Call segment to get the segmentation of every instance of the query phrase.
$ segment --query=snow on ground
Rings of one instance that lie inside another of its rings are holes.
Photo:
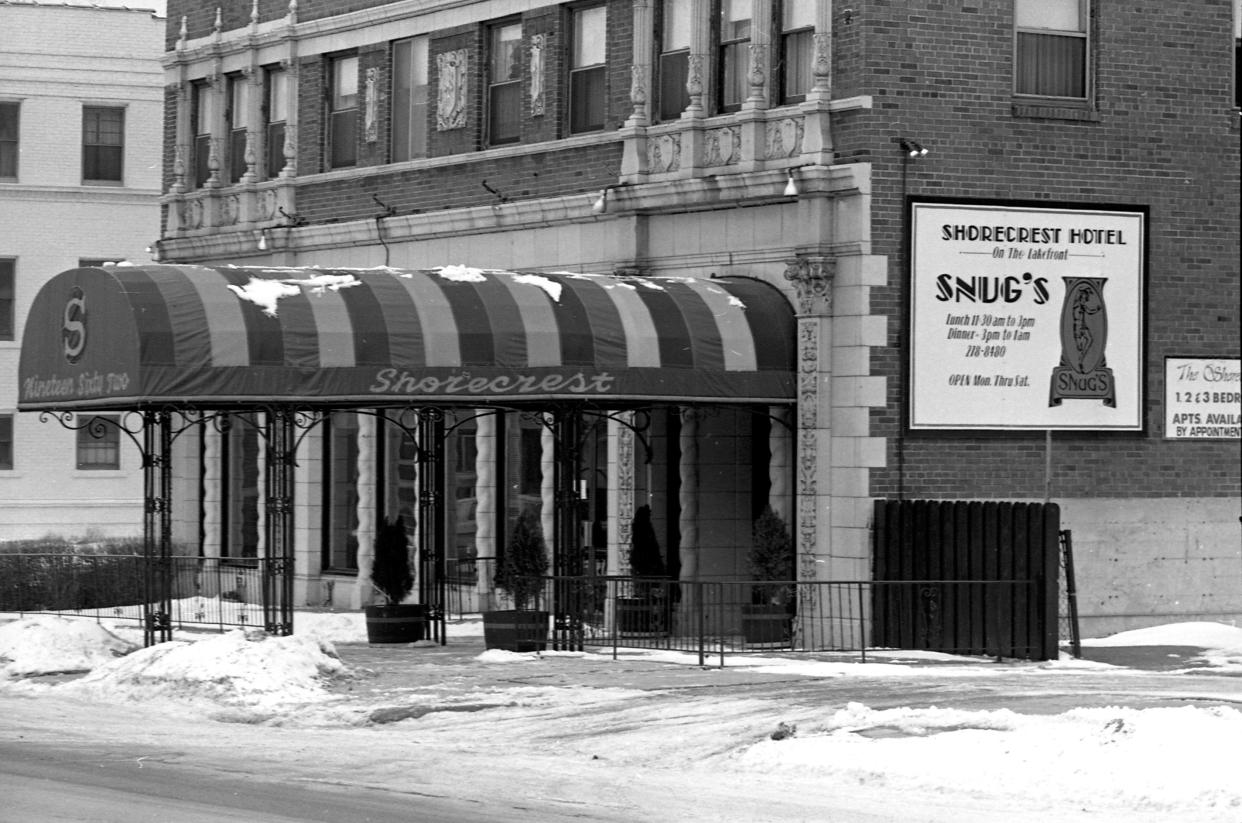
[[[620,684],[586,686],[518,679],[532,667],[556,665],[604,668],[615,663],[608,654],[515,654],[491,649],[468,660],[474,680],[409,686],[403,706],[379,709],[364,687],[355,692],[332,687],[354,676],[337,655],[336,643],[366,643],[361,613],[298,612],[294,637],[271,637],[255,630],[205,634],[178,633],[173,641],[144,649],[132,623],[36,616],[0,623],[0,694],[86,700],[98,705],[161,702],[211,718],[280,725],[295,732],[300,714],[307,732],[332,726],[420,736],[421,740],[471,741],[457,753],[465,759],[515,746],[530,746],[532,755],[553,758],[576,779],[591,779],[582,762],[598,761],[603,750],[612,769],[685,768],[707,785],[738,787],[740,779],[762,781],[753,791],[788,790],[793,778],[820,786],[865,786],[895,799],[944,798],[1007,799],[1016,804],[1063,803],[1061,811],[1081,803],[1109,809],[1116,816],[1089,819],[1122,821],[1137,810],[1167,820],[1242,821],[1242,782],[1237,779],[1237,747],[1242,735],[1241,681],[1214,705],[1080,707],[1054,714],[927,707],[874,708],[858,701],[777,708],[752,696],[668,695]],[[865,664],[775,656],[727,656],[728,671],[839,679],[857,678],[857,682],[978,679],[963,689],[978,689],[1016,666],[1026,678],[1061,678],[1089,664],[1071,660],[1003,666],[928,653],[874,651]],[[1217,623],[1184,623],[1083,641],[1084,647],[1171,646],[1200,648],[1194,669],[1179,670],[1186,679],[1205,672],[1232,677],[1242,676],[1242,629]],[[626,652],[624,658],[672,666],[697,666],[697,656],[670,652]],[[482,634],[478,619],[450,622],[451,639]],[[1119,667],[1091,664],[1102,670],[1084,675],[1106,677]],[[489,666],[504,674],[489,680],[476,672]],[[86,671],[74,678],[40,676]],[[342,740],[340,756],[356,755]]]

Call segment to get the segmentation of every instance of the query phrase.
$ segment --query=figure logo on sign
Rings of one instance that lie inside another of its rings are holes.
[[[63,352],[68,363],[75,364],[79,361],[85,349],[87,339],[85,295],[80,287],[74,287],[64,309],[62,330]]]
[[[1066,289],[1060,324],[1062,349],[1060,365],[1053,369],[1049,406],[1058,406],[1066,399],[1100,399],[1105,406],[1116,407],[1116,393],[1113,372],[1105,363],[1105,350],[1107,335],[1107,313],[1102,291],[1107,278],[1095,277],[1065,277]]]

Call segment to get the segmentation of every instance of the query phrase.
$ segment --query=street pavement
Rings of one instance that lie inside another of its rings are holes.
[[[1207,667],[1198,657],[1202,649],[1179,646],[1111,647],[1084,648],[1082,661],[1039,662],[896,652],[869,652],[864,663],[858,654],[773,652],[725,655],[725,665],[698,666],[696,657],[627,649],[589,648],[586,653],[552,652],[526,655],[486,654],[482,637],[450,637],[446,644],[377,645],[338,642],[336,651],[357,676],[332,687],[371,700],[386,693],[433,692],[443,694],[491,693],[524,686],[618,688],[686,694],[707,692],[801,705],[864,702],[873,708],[938,706],[976,710],[1007,709],[1039,714],[1054,713],[1081,706],[1242,705],[1242,675]]]

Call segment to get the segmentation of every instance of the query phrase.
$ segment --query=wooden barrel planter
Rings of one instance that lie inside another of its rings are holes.
[[[517,652],[542,651],[546,649],[548,635],[549,611],[499,610],[483,613],[485,648],[490,649],[499,649]]]
[[[792,624],[790,610],[785,605],[743,605],[741,622],[744,640],[747,645],[778,646],[788,646],[792,639]]]
[[[422,604],[399,604],[397,605],[371,605],[364,608],[368,642],[373,644],[410,643],[426,638],[427,618],[427,606]]]

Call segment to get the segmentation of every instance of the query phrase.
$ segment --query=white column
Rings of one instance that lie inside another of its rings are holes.
[[[682,116],[686,119],[699,119],[705,117],[707,112],[706,98],[711,84],[711,13],[714,4],[709,0],[691,0],[692,27],[687,84],[689,96],[689,104]]]
[[[555,500],[556,496],[555,479],[555,438],[553,428],[555,422],[550,415],[544,415],[544,423],[541,427],[541,527],[549,551],[554,556],[560,548],[555,545],[556,536],[555,529]]]
[[[497,436],[496,414],[485,414],[477,419],[476,437],[475,534],[476,557],[494,559],[477,566],[478,571],[476,589],[481,607],[490,602],[489,597],[493,589],[496,549],[495,521],[497,510],[497,475],[496,470]]]
[[[222,507],[224,491],[221,480],[221,440],[225,435],[209,423],[204,426],[203,443],[203,542],[202,549],[205,557],[220,558],[222,542]]]
[[[633,106],[631,115],[625,123],[625,127],[638,127],[650,125],[650,107],[652,72],[652,58],[654,46],[654,17],[652,5],[653,0],[633,0],[632,5],[633,57],[630,98]]]
[[[358,414],[357,442],[358,448],[356,466],[357,517],[358,523],[356,534],[358,545],[358,571],[355,600],[355,609],[373,603],[375,595],[370,576],[374,561],[374,542],[377,525],[375,516],[376,442],[376,419],[370,414]]]

